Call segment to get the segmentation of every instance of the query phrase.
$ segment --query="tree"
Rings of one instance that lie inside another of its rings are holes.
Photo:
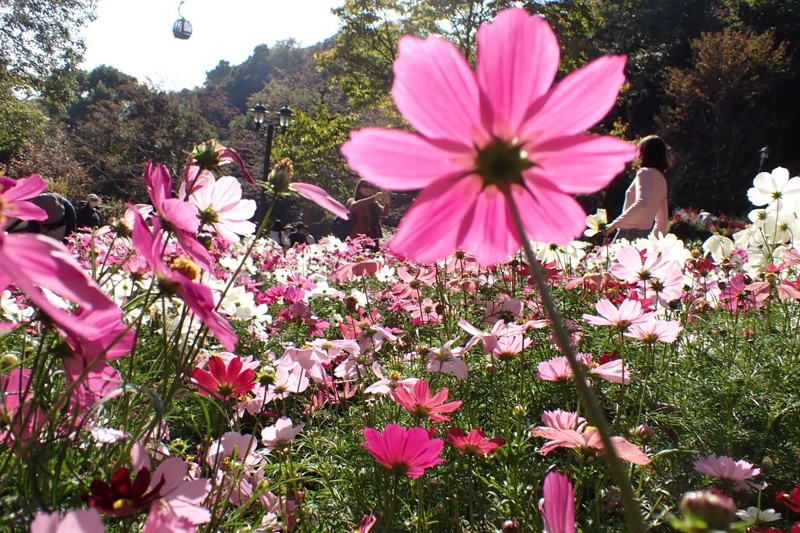
[[[1,85],[10,84],[21,90],[44,95],[50,101],[63,103],[68,97],[72,83],[71,76],[83,56],[84,44],[78,35],[81,28],[94,18],[95,0],[0,0],[0,81]]]
[[[770,89],[788,71],[786,44],[776,44],[774,32],[760,34],[729,28],[721,32],[704,34],[692,42],[693,64],[689,68],[669,68],[665,90],[671,102],[660,120],[660,126],[678,155],[679,163],[674,171],[671,196],[684,205],[737,214],[746,207],[746,192],[757,169],[757,152],[780,128],[779,118],[785,103],[774,99]]]

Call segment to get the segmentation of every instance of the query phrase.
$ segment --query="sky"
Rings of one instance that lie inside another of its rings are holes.
[[[188,41],[173,38],[172,27],[178,17],[179,0],[98,0],[97,18],[85,28],[82,34],[87,48],[81,68],[89,70],[104,63],[162,90],[177,90],[199,86],[205,81],[205,73],[224,60],[236,65],[246,61],[256,45],[265,44],[271,46],[278,41],[293,38],[302,46],[313,45],[335,34],[338,28],[338,20],[331,12],[331,8],[343,5],[343,0],[184,0],[180,13],[192,23],[193,33]]]

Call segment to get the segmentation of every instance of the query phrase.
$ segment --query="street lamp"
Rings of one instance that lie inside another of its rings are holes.
[[[267,128],[266,137],[263,173],[262,180],[267,181],[270,166],[272,143],[276,125],[280,127],[280,132],[284,134],[290,124],[294,114],[288,106],[284,106],[277,112],[278,120],[277,124],[270,120],[270,114],[267,109],[263,104],[259,103],[252,108],[253,118],[256,127],[256,131],[260,131],[262,126],[266,124]]]

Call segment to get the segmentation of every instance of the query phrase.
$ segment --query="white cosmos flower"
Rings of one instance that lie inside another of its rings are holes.
[[[735,245],[733,241],[729,238],[721,235],[716,234],[711,236],[703,243],[702,248],[705,254],[710,254],[716,263],[720,263],[721,261],[730,257]]]
[[[215,181],[212,175],[207,184],[196,190],[190,195],[190,201],[197,207],[199,216],[204,228],[211,228],[227,241],[238,243],[240,235],[251,235],[257,227],[249,220],[255,214],[256,204],[254,200],[242,200],[242,187],[234,176],[224,176]]]
[[[800,199],[800,177],[790,177],[789,171],[782,167],[777,167],[771,173],[763,172],[759,173],[754,179],[752,188],[747,191],[748,198],[754,206],[759,206],[767,205],[781,211],[794,209]]]
[[[760,510],[756,507],[751,506],[744,510],[738,510],[736,514],[741,520],[752,522],[754,524],[759,524],[773,522],[781,519],[781,514],[772,509],[768,509]]]
[[[594,214],[588,215],[585,220],[587,228],[584,232],[585,237],[592,237],[595,235],[604,231],[608,224],[607,214],[606,210],[601,208]]]

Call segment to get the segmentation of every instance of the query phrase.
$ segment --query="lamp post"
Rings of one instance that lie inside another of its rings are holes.
[[[273,121],[267,108],[263,104],[259,103],[251,109],[255,126],[257,132],[261,131],[262,126],[266,125],[266,135],[262,181],[266,184],[269,174],[271,163],[271,155],[273,138],[276,126],[280,126],[280,133],[285,133],[291,123],[291,119],[294,114],[288,106],[284,106],[277,112],[278,120],[277,124]],[[266,187],[262,187],[260,196],[259,207],[260,214],[257,219],[260,220],[265,216],[266,202]]]

